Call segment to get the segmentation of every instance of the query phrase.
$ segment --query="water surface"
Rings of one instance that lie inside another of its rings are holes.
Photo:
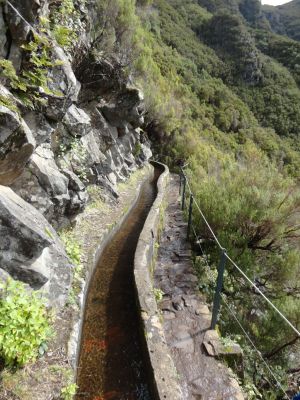
[[[151,400],[149,378],[147,371],[147,363],[143,357],[143,350],[139,327],[139,317],[136,303],[133,273],[134,256],[139,236],[149,211],[157,194],[157,180],[161,172],[156,169],[154,178],[144,183],[141,193],[136,205],[122,225],[119,231],[105,248],[100,258],[95,272],[90,284],[86,301],[77,383],[79,387],[76,400]]]

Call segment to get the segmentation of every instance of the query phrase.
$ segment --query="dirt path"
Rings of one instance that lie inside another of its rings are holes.
[[[207,355],[202,345],[205,333],[209,328],[211,320],[211,314],[203,296],[200,295],[197,285],[197,278],[192,265],[190,244],[186,241],[187,225],[184,220],[179,201],[179,179],[178,175],[172,175],[168,195],[168,205],[166,211],[166,221],[165,228],[162,234],[155,273],[155,287],[161,289],[164,294],[163,299],[159,304],[163,319],[163,325],[167,342],[183,387],[184,399],[189,400],[240,400],[244,398],[238,384],[230,375],[229,369],[223,365],[214,358]]]

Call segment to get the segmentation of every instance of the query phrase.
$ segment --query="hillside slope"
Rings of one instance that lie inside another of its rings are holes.
[[[299,273],[300,248],[297,239],[299,232],[299,137],[300,97],[297,61],[299,54],[298,43],[292,39],[273,34],[260,15],[246,14],[241,2],[191,1],[183,3],[178,0],[155,0],[148,10],[147,19],[142,20],[144,29],[143,48],[135,65],[137,79],[144,87],[148,112],[145,127],[153,141],[154,148],[168,164],[184,159],[188,164],[188,173],[193,183],[193,189],[210,223],[224,245],[243,268],[297,327],[299,319],[299,284],[295,278]],[[230,270],[230,276],[225,284],[227,300],[238,310],[239,317],[255,343],[266,354],[277,354],[271,361],[279,379],[294,394],[300,377],[287,375],[294,337],[293,332],[280,330],[280,323],[264,302],[253,298],[250,289],[242,285],[234,270]],[[281,398],[281,391],[275,388],[272,376],[267,382],[257,376],[267,374],[263,367],[258,367],[247,341],[241,339],[247,358],[247,381],[252,388],[254,375],[257,389],[265,399],[272,392],[273,398]],[[222,329],[232,336],[240,337],[240,330],[232,322],[230,316],[222,314]],[[196,218],[203,240],[211,243],[212,237],[203,224]],[[218,263],[218,251],[208,244],[212,268]],[[256,1],[250,1],[243,4],[255,6]],[[278,335],[275,339],[271,333],[275,331]],[[249,319],[249,309],[254,317]]]
[[[263,14],[269,22],[271,27],[274,32],[279,34],[288,36],[295,40],[300,40],[300,0],[294,0],[279,6],[273,7],[275,6],[264,5],[262,8]]]

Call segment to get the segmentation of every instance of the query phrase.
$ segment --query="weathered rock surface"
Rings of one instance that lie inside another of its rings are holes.
[[[0,268],[7,272],[14,278],[29,284],[33,289],[39,289],[45,285],[45,291],[53,305],[63,304],[65,300],[71,280],[71,269],[67,258],[60,241],[55,231],[47,221],[34,207],[27,203],[13,192],[10,188],[4,186],[0,186],[0,234],[1,238],[0,245]]]
[[[4,106],[0,105],[0,124],[1,128],[0,137],[0,184],[5,185],[11,184],[22,172],[26,164],[33,152],[35,145],[35,141],[32,133],[23,119],[21,119],[17,113]]]
[[[145,163],[152,155],[147,137],[141,132],[144,111],[143,94],[129,82],[117,60],[96,59],[90,48],[92,22],[95,17],[92,8],[76,0],[75,4],[82,14],[78,20],[79,43],[83,44],[82,57],[74,63],[71,53],[53,41],[51,48],[51,59],[59,62],[49,69],[49,94],[43,87],[35,88],[45,103],[37,103],[35,107],[28,108],[20,99],[14,98],[7,88],[0,84],[0,96],[8,100],[0,103],[0,185],[9,186],[12,191],[2,189],[2,206],[5,212],[0,218],[0,231],[5,231],[5,240],[0,246],[5,247],[0,267],[16,278],[27,282],[34,288],[42,287],[51,294],[50,299],[55,304],[65,298],[63,294],[69,284],[69,266],[67,258],[60,253],[43,229],[52,229],[49,223],[56,229],[68,226],[77,214],[83,210],[88,202],[88,185],[97,184],[109,198],[118,199],[118,182],[123,181],[134,171]],[[0,53],[12,62],[17,71],[28,63],[28,54],[19,46],[32,40],[33,34],[31,27],[40,31],[38,25],[40,16],[48,17],[57,6],[48,0],[11,0],[12,7],[8,4],[2,5],[3,13],[0,17]],[[42,228],[36,232],[28,219],[29,214]],[[28,206],[28,215],[22,220],[20,211],[27,213]],[[8,86],[9,80],[2,78],[1,82]],[[29,24],[19,15],[23,16]]]
[[[50,96],[45,112],[46,116],[52,120],[57,121],[61,121],[67,110],[72,104],[72,103],[77,101],[80,90],[80,84],[75,75],[69,60],[63,49],[55,45],[53,51],[57,61],[61,61],[61,65],[55,67],[51,72],[51,77],[52,81],[50,81],[49,87],[54,93],[58,91],[58,96]]]
[[[144,121],[143,117],[143,113],[144,109],[142,103],[144,99],[142,93],[137,88],[131,87],[126,87],[124,91],[116,98],[115,102],[105,105],[101,109],[102,113],[111,125],[121,129],[122,135],[123,133],[122,129],[126,132],[126,124],[124,124],[124,121],[128,121],[132,126],[132,127],[136,128],[142,125]]]
[[[83,110],[79,108],[74,104],[72,104],[67,111],[63,119],[63,123],[67,129],[68,132],[73,136],[83,136],[87,134],[91,129],[91,120],[88,114]]]

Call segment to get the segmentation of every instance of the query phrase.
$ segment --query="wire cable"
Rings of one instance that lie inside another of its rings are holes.
[[[39,34],[35,28],[30,24],[18,10],[19,9],[15,8],[9,0],[6,0],[6,2],[15,12],[22,20],[27,25],[31,28],[34,33],[39,35]]]
[[[238,271],[250,284],[262,297],[275,311],[290,327],[297,335],[299,338],[300,336],[300,332],[284,315],[268,298],[242,270],[230,257],[227,253],[228,252],[225,252],[225,256]],[[194,203],[203,219],[210,231],[216,243],[222,251],[224,249],[222,245],[220,243],[218,239],[213,230],[209,224],[205,216],[197,202],[197,201],[192,191],[191,192],[191,193],[194,197]],[[188,179],[186,176],[182,170],[182,172],[185,178],[185,179],[187,183]],[[188,183],[188,186],[190,189],[190,184]]]
[[[268,371],[276,383],[277,387],[282,391],[286,399],[291,400],[284,389],[276,376],[273,372],[270,366],[267,362],[262,355],[260,351],[256,346],[251,338],[228,303],[226,299],[224,294],[221,294],[221,296],[225,306],[236,322],[242,331],[244,335],[249,342]],[[207,257],[204,251],[199,238],[193,225],[192,224],[192,229],[198,244],[204,257],[205,262],[208,275],[211,281],[211,282],[215,283],[215,278],[212,273]]]
[[[196,206],[200,214],[208,228],[212,235],[216,243],[219,247],[222,251],[223,250],[223,246],[220,243],[216,235],[208,222],[197,201],[191,189],[191,187],[188,179],[183,170],[181,169],[183,175],[185,179],[185,181],[188,186],[191,195],[192,194],[194,197],[194,203]]]
[[[286,399],[291,400],[291,398],[289,397],[276,376],[267,362],[262,355],[258,348],[257,348],[245,329],[244,328],[234,312],[231,308],[226,300],[224,295],[221,295],[222,299],[223,300],[226,307],[236,322],[239,326],[245,336],[256,352],[268,371],[275,381],[277,385],[284,394]]]
[[[299,331],[282,313],[264,294],[251,280],[241,269],[228,255],[229,254],[225,254],[226,257],[231,263],[239,272],[250,284],[267,302],[280,316],[291,328],[300,338],[300,333]]]

